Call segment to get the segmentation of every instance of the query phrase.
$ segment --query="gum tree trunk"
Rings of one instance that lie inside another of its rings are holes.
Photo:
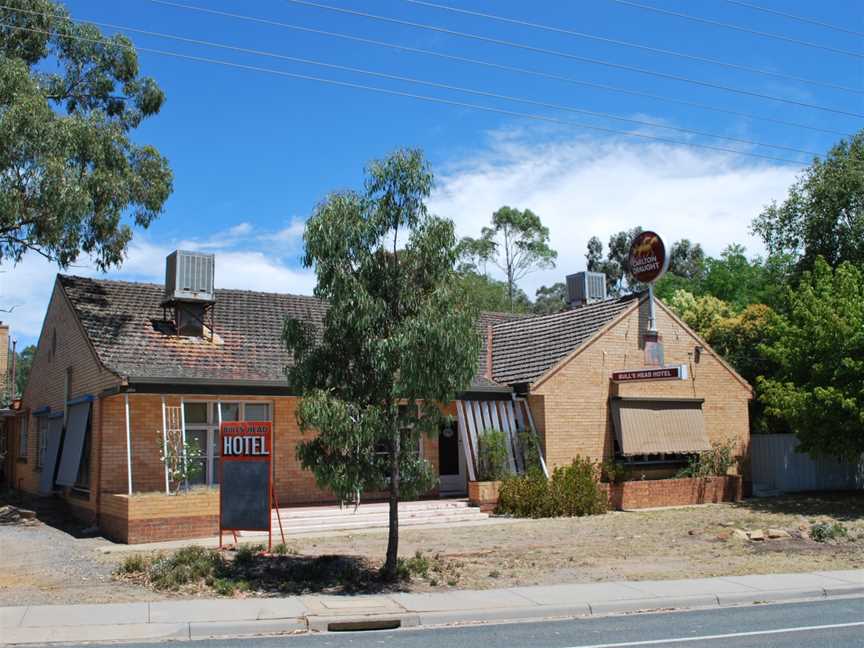
[[[383,571],[383,575],[386,580],[395,580],[397,576],[399,533],[398,509],[400,490],[400,472],[399,468],[400,444],[400,435],[398,431],[394,431],[390,460],[389,516],[389,524],[388,543],[386,555],[386,560]]]

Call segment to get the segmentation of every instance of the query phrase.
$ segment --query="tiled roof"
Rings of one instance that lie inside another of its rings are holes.
[[[302,318],[320,326],[326,310],[326,305],[315,297],[222,289],[216,291],[215,322],[216,343],[191,338],[167,335],[159,330],[164,326],[163,301],[163,285],[92,279],[60,275],[60,281],[96,351],[105,366],[123,376],[139,378],[171,378],[252,381],[277,381],[285,379],[284,369],[292,360],[281,342],[282,323],[287,315]]]
[[[101,361],[110,369],[123,376],[150,379],[190,379],[228,381],[280,381],[285,379],[284,368],[292,363],[292,358],[281,343],[282,324],[286,317],[296,317],[311,323],[320,331],[327,305],[317,298],[309,296],[220,289],[216,291],[215,324],[216,344],[197,339],[164,334],[166,325],[162,306],[164,289],[162,285],[86,278],[60,275],[59,279]],[[500,386],[486,378],[486,325],[509,321],[522,316],[505,313],[482,313],[477,327],[483,333],[483,348],[472,388],[493,389]]]
[[[302,318],[320,330],[327,307],[323,301],[311,296],[220,289],[216,291],[215,320],[216,342],[166,334],[165,314],[162,309],[163,285],[138,283],[60,275],[59,280],[101,361],[108,368],[125,377],[143,379],[261,382],[285,380],[284,370],[293,360],[281,342],[282,325],[286,317]],[[507,313],[482,313],[477,324],[483,343],[472,388],[486,390],[516,383],[533,381],[626,308],[633,296],[610,300],[547,316],[518,315]],[[493,328],[493,382],[486,378],[487,331],[490,324]]]
[[[527,318],[498,324],[493,328],[493,378],[497,383],[508,385],[533,382],[631,305],[638,295],[628,295],[624,297],[610,299],[550,315]]]

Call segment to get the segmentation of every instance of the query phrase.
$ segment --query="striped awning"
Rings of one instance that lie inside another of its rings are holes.
[[[661,454],[683,454],[701,452],[711,448],[705,429],[701,399],[668,399],[612,398],[612,413],[616,437],[622,456]]]

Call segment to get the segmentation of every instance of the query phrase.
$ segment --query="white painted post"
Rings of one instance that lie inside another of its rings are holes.
[[[165,486],[165,491],[166,495],[170,495],[168,460],[167,421],[165,396],[161,396],[163,432],[163,458]]]
[[[181,399],[180,410],[181,435],[182,453],[182,457],[184,470],[184,474],[186,474],[188,470],[186,450],[186,439],[185,416],[185,405],[183,399]],[[184,479],[185,488],[188,489],[188,479]]]
[[[128,393],[124,393],[125,416],[127,463],[127,478],[128,494],[131,495],[133,491],[132,481],[131,446],[130,406]]]

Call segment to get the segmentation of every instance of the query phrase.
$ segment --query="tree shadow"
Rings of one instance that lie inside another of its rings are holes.
[[[809,492],[770,497],[752,498],[733,504],[733,506],[759,513],[770,513],[800,515],[806,517],[829,516],[839,520],[852,521],[864,519],[864,493],[857,491],[841,491],[837,492]]]
[[[266,594],[281,595],[315,594],[322,593],[351,595],[399,591],[404,591],[406,583],[402,580],[390,581],[382,579],[378,567],[362,556],[336,555],[306,556],[302,555],[275,555],[260,553],[251,555],[237,555],[223,566],[222,577],[236,584],[242,582],[247,583],[250,589]]]

